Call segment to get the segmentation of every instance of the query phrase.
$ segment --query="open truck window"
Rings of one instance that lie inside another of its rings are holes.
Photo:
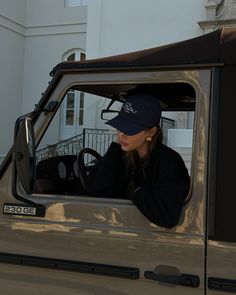
[[[36,180],[35,193],[67,195],[85,195],[85,191],[83,185],[81,177],[82,164],[79,155],[82,149],[91,149],[97,152],[99,156],[103,156],[112,142],[116,140],[116,130],[105,124],[108,119],[110,119],[117,114],[126,98],[127,94],[137,90],[154,95],[160,98],[162,110],[162,115],[160,123],[163,135],[163,143],[175,150],[180,154],[184,161],[191,176],[191,170],[192,150],[194,123],[194,115],[196,98],[194,88],[186,83],[166,84],[123,85],[103,85],[104,96],[98,95],[97,92],[101,92],[101,86],[75,86],[67,91],[62,102],[49,127],[42,138],[36,152]],[[90,153],[84,153],[83,159],[87,175],[98,158]]]

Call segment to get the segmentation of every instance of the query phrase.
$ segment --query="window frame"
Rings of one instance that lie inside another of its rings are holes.
[[[61,102],[67,91],[72,87],[80,85],[85,86],[97,84],[114,85],[128,84],[163,83],[178,83],[183,82],[192,86],[196,94],[196,102],[194,126],[195,134],[193,141],[191,188],[189,194],[189,201],[186,207],[187,213],[184,215],[190,215],[192,218],[181,221],[180,232],[184,222],[190,223],[197,219],[199,223],[196,229],[199,233],[203,231],[204,218],[202,209],[195,212],[194,207],[198,203],[205,202],[206,190],[206,167],[208,151],[207,148],[208,126],[208,121],[200,123],[205,124],[200,133],[196,126],[196,122],[200,121],[203,112],[209,111],[209,99],[210,95],[209,82],[211,75],[211,69],[203,69],[201,70],[184,70],[164,71],[152,71],[152,70],[129,72],[131,71],[109,71],[109,73],[97,72],[94,73],[88,72],[71,73],[65,74],[61,77],[60,84],[50,96],[50,100]],[[102,205],[110,206],[109,204],[117,205],[121,204],[133,207],[132,201],[127,200],[115,199],[93,198],[81,196],[67,196],[61,195],[56,197],[60,202],[68,198],[77,202],[86,202]],[[39,142],[47,127],[43,121],[45,120],[44,115],[40,115],[35,125],[36,135],[36,144]],[[49,195],[44,197],[49,203],[51,198],[55,201],[55,195]],[[48,114],[47,121],[49,123],[55,114]],[[199,170],[198,160],[200,156],[202,167],[203,171]],[[35,194],[31,196],[35,201],[40,195]],[[197,144],[200,141],[202,145]],[[36,132],[40,127],[40,131]],[[193,212],[190,214],[189,211]]]

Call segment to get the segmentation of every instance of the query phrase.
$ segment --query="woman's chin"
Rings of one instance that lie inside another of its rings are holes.
[[[126,152],[131,151],[131,150],[128,145],[121,145],[121,149]]]

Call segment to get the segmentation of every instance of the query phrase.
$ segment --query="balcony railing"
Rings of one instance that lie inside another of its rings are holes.
[[[79,152],[83,147],[84,146],[83,141],[83,134],[78,134],[80,135],[75,136],[52,145],[49,145],[43,149],[37,150],[36,155],[36,162],[38,162],[44,159],[56,156],[65,155],[75,155],[79,153]]]
[[[103,156],[107,149],[116,136],[116,131],[107,129],[98,129],[84,128],[83,133],[65,140],[61,141],[57,143],[46,147],[37,151],[36,154],[36,163],[44,159],[51,157],[63,155],[77,155],[84,147],[88,147],[94,149]]]

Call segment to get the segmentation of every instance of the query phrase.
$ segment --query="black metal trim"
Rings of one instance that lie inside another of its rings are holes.
[[[208,212],[206,219],[206,233],[205,237],[208,238],[213,239],[215,235],[215,207],[216,173],[217,154],[218,142],[218,130],[219,120],[218,116],[219,112],[219,90],[220,72],[220,68],[214,68],[212,72],[211,90],[210,99],[210,103],[209,126],[209,135],[208,139],[209,143],[208,154],[208,159],[207,172],[208,170],[207,179],[207,195],[206,212]]]
[[[130,279],[139,279],[140,274],[140,270],[137,268],[112,265],[103,264],[87,262],[57,259],[51,258],[31,256],[25,255],[5,253],[0,253],[0,263],[14,264],[19,265],[38,267],[46,268],[63,270],[68,271],[72,271],[91,274],[98,275],[102,275],[118,277]]]
[[[86,67],[74,68],[70,68],[62,67],[61,64],[56,65],[50,73],[50,76],[53,77],[58,76],[62,76],[68,74],[78,74],[82,72],[84,73],[88,72],[95,72],[93,73],[100,72],[122,71],[131,71],[136,70],[134,71],[153,70],[168,70],[189,69],[195,69],[202,68],[217,67],[226,65],[222,62],[209,62],[207,63],[195,63],[191,64],[189,63],[185,64],[181,64],[159,65],[135,65],[131,65],[121,66],[123,65],[118,66],[114,64],[113,65],[105,66],[94,66],[90,68]]]
[[[163,283],[167,283],[175,285],[179,285],[197,288],[200,284],[200,280],[198,276],[197,275],[185,274],[176,275],[166,274],[158,274],[151,271],[145,271],[144,276],[148,279],[157,281]]]
[[[208,279],[208,288],[214,290],[222,291],[227,292],[231,292],[236,293],[236,280],[232,280],[220,278],[210,277]]]

